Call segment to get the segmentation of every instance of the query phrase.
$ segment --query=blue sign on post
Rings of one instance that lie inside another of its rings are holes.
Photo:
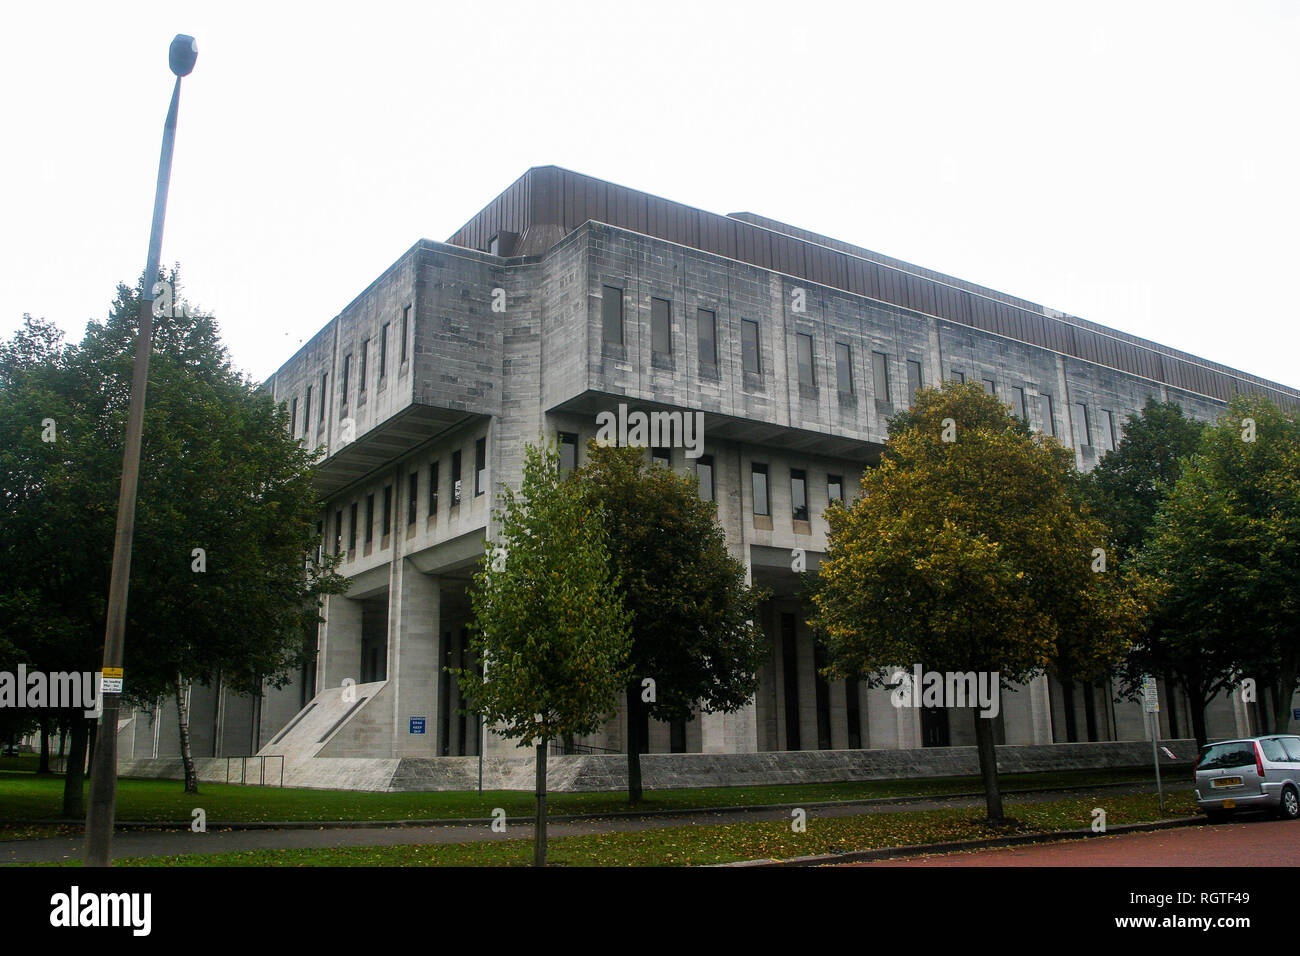
[[[1300,721],[1300,709],[1293,709],[1293,718]]]
[[[426,717],[421,716],[417,717],[414,716],[410,718],[410,725],[409,734],[425,734],[426,730]]]

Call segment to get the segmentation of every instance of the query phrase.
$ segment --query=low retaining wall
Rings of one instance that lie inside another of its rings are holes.
[[[971,775],[978,773],[978,755],[974,746],[902,750],[860,750],[715,754],[645,754],[641,760],[644,787],[651,789],[746,786]],[[285,786],[382,791],[432,791],[473,790],[478,784],[478,757],[407,758],[316,758],[287,765],[284,780]],[[1066,770],[1150,766],[1152,758],[1150,741],[997,746],[998,768],[1001,773],[1045,772]],[[548,789],[557,792],[583,792],[626,789],[626,755],[556,755],[548,757]],[[534,756],[484,758],[483,787],[494,790],[532,790],[534,783]],[[180,758],[122,760],[118,772],[123,776],[181,779],[183,774]],[[223,782],[226,778],[226,758],[195,758],[200,781]],[[1194,740],[1162,741],[1182,761],[1191,761],[1197,752]],[[279,784],[279,760],[266,760],[267,785]],[[257,761],[249,760],[249,783],[258,783]],[[239,781],[239,758],[232,760],[232,781]],[[1172,763],[1162,754],[1162,764]]]

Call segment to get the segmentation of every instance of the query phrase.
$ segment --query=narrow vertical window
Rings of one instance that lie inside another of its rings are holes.
[[[919,361],[909,360],[906,363],[907,373],[909,402],[915,401],[916,394],[922,387],[922,376],[921,365]]]
[[[666,357],[671,354],[671,303],[667,300],[659,298],[651,298],[651,337],[652,351]]]
[[[1074,403],[1072,407],[1072,423],[1074,442],[1077,447],[1086,447],[1091,445],[1086,404],[1082,403]]]
[[[804,333],[796,333],[797,349],[798,381],[801,387],[812,389],[816,387],[816,383],[813,356],[813,343],[812,336]]]
[[[295,396],[291,403],[291,427],[290,431],[291,435],[296,437],[296,425],[298,400]]]
[[[602,290],[602,313],[603,339],[605,344],[614,345],[623,345],[623,289],[610,286],[604,286]]]
[[[381,381],[386,377],[387,359],[387,346],[390,323],[385,322],[382,326],[381,331],[379,366],[379,377]]]
[[[407,305],[403,310],[403,314],[400,341],[400,352],[399,363],[406,363],[408,356],[408,343],[411,306]]]
[[[753,463],[751,466],[753,498],[753,511],[755,515],[761,515],[765,516],[770,514],[768,490],[768,476],[766,464]]]
[[[486,438],[478,438],[475,444],[475,497],[484,494],[486,487],[487,470],[486,459]]]
[[[368,362],[368,354],[369,340],[365,339],[362,344],[359,362],[358,383],[358,390],[359,396],[364,396],[366,388],[366,381]]]
[[[791,469],[791,492],[793,521],[808,521],[809,515],[807,500],[807,491],[806,472],[802,470]]]
[[[873,377],[875,388],[876,400],[883,402],[891,402],[888,370],[888,357],[883,353],[872,351],[872,360]]]
[[[319,410],[319,423],[324,424],[326,416],[327,402],[327,393],[328,372],[321,375]]]
[[[364,540],[367,545],[371,544],[373,540],[373,535],[375,508],[374,493],[367,495],[366,501],[365,524],[365,531]]]
[[[349,539],[348,548],[350,552],[355,552],[357,542],[358,510],[358,506],[356,502],[352,502],[349,509]]]
[[[759,327],[756,320],[742,319],[742,367],[744,372],[756,375],[761,375],[761,359],[759,335]]]
[[[965,384],[965,372],[954,369],[951,372],[951,381],[957,382],[959,384]]]
[[[1024,390],[1022,387],[1013,387],[1011,388],[1012,394],[1012,403],[1013,414],[1022,419],[1026,419],[1026,410]]]
[[[699,485],[699,494],[702,500],[709,501],[714,501],[714,489],[713,476],[714,460],[711,455],[704,455],[695,460],[695,472]]]
[[[428,511],[428,516],[436,516],[438,504],[439,486],[439,462],[435,461],[430,465],[430,478],[429,482],[430,488]]]
[[[844,343],[836,343],[836,363],[837,385],[839,392],[846,395],[851,395],[854,391],[851,356],[851,347]]]
[[[558,438],[560,461],[560,470],[561,476],[567,476],[577,467],[577,451],[578,435],[574,433],[558,432]]]
[[[383,521],[381,537],[385,537],[390,534],[392,529],[393,513],[393,489],[392,485],[386,485],[383,494],[383,508],[382,517]]]
[[[304,436],[309,435],[310,425],[311,410],[312,398],[312,386],[307,385],[304,406]]]
[[[461,501],[461,459],[462,455],[461,451],[457,450],[452,454],[451,478],[452,494],[450,506],[455,507],[459,505]]]
[[[335,513],[335,529],[333,549],[333,554],[337,556],[341,553],[343,540],[343,513],[342,509],[337,509]]]
[[[651,454],[651,463],[667,468],[671,467],[671,449],[667,447],[653,447]]]
[[[1102,419],[1100,423],[1101,429],[1102,447],[1107,451],[1115,450],[1116,440],[1113,415],[1109,410],[1101,410],[1101,417]]]
[[[350,374],[351,353],[344,355],[341,385],[342,394],[341,399],[341,409],[346,409],[348,402],[348,394]]]
[[[1040,396],[1044,427],[1043,430],[1055,437],[1057,433],[1052,396],[1048,393],[1042,393]]]
[[[410,471],[409,476],[408,501],[408,526],[413,524],[417,521],[418,505],[418,471]]]
[[[718,362],[716,328],[716,315],[713,311],[702,309],[697,309],[697,333],[699,352],[699,361],[701,365],[717,367]]]
[[[844,499],[843,494],[843,480],[841,475],[827,475],[827,492],[829,501],[838,501],[842,503]]]
[[[996,396],[996,388],[995,381],[990,378],[983,378],[982,382],[985,394],[992,396]]]

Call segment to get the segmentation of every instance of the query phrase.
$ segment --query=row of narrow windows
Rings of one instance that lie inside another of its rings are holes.
[[[381,507],[380,536],[385,539],[395,528],[395,488],[389,483],[383,489],[378,501],[374,492],[349,504],[346,516],[342,506],[334,511],[333,518],[331,554],[352,556],[360,543],[366,546],[373,545],[376,527],[376,507]],[[441,460],[436,459],[428,464],[423,488],[420,466],[408,471],[404,489],[397,489],[397,494],[405,494],[406,522],[408,527],[416,525],[422,502],[430,519],[437,515],[440,499]],[[448,509],[456,509],[463,501],[462,451],[452,452],[448,477]],[[485,494],[488,485],[485,437],[475,441],[474,497]],[[318,527],[318,531],[324,536],[324,527]]]
[[[371,340],[368,336],[361,343],[356,371],[358,404],[364,402],[370,365]],[[346,418],[352,382],[352,352],[344,354],[340,374],[340,418]],[[377,372],[380,385],[386,381],[389,363],[389,343],[391,322],[383,322],[379,334]],[[403,308],[400,330],[398,368],[408,362],[411,305]],[[317,425],[323,426],[327,414],[328,372],[323,372],[320,377],[317,399]],[[301,423],[301,436],[307,438],[311,425],[313,402],[313,384],[306,384]],[[290,402],[290,434],[299,437],[298,397],[294,396]]]

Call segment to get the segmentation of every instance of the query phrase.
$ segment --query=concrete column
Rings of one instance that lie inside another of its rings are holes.
[[[343,679],[348,678],[359,682],[360,672],[362,617],[362,603],[337,595],[329,595],[326,600],[325,617],[318,668],[319,675],[318,691],[341,686]]]
[[[436,756],[439,681],[438,658],[441,621],[440,608],[440,578],[420,573],[407,559],[402,559],[397,585],[400,599],[393,602],[393,626],[390,632],[390,650],[389,679],[394,694],[393,735],[393,756]],[[424,734],[411,734],[410,725],[411,717],[424,717]]]
[[[756,707],[752,698],[739,710],[731,714],[715,713],[701,715],[701,750],[705,753],[753,753],[758,751]]]
[[[1050,693],[1050,686],[1046,674],[1034,678],[1029,684],[1031,740],[1032,744],[1049,744],[1053,742],[1053,736]]]

